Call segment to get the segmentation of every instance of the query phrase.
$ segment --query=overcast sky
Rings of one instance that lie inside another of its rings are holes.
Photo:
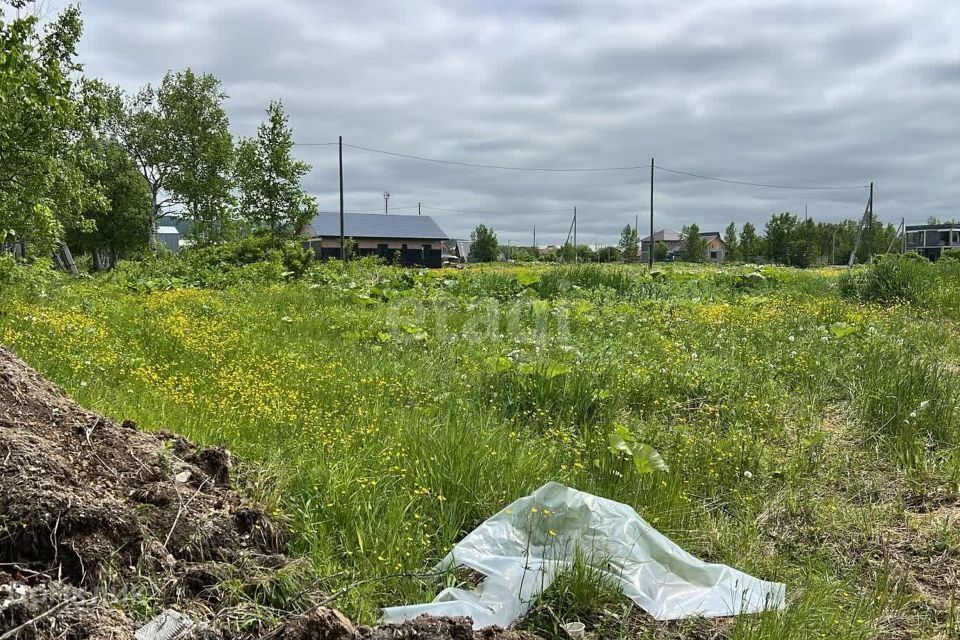
[[[229,97],[226,105],[235,135],[251,135],[271,97],[284,100],[298,142],[329,142],[341,135],[348,144],[470,163],[539,167],[600,167],[646,165],[653,155],[663,167],[760,183],[842,186],[876,182],[876,212],[884,220],[923,222],[928,216],[960,216],[960,1],[775,3],[770,1],[673,2],[608,1],[366,2],[195,0],[83,0],[85,34],[79,51],[88,75],[101,77],[131,91],[148,82],[157,83],[167,69],[191,68],[219,76]],[[346,148],[344,152],[346,210],[381,212],[386,189],[393,213],[416,213],[416,205],[485,213],[455,213],[426,209],[451,236],[464,236],[480,221],[493,226],[502,241],[529,244],[536,224],[538,244],[563,242],[575,204],[581,242],[612,242],[637,213],[647,229],[649,170],[574,173],[506,171],[426,163]],[[656,228],[698,223],[702,230],[720,230],[731,221],[762,223],[774,212],[789,210],[825,221],[862,215],[866,189],[818,191],[747,187],[657,172],[655,194]],[[338,208],[336,147],[301,147],[296,152],[315,166],[305,183],[324,211]]]

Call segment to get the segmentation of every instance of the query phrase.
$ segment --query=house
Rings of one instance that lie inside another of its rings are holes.
[[[171,253],[175,253],[179,251],[181,244],[181,235],[177,227],[164,225],[157,228],[157,240],[158,244],[163,244]]]
[[[388,262],[409,266],[425,266],[438,268],[442,266],[443,243],[449,238],[430,216],[365,214],[344,214],[344,225],[345,235],[352,247],[352,254],[361,256],[376,255]],[[300,230],[299,234],[304,241],[304,246],[312,249],[318,259],[340,258],[340,217],[338,213],[320,213]]]
[[[707,262],[719,263],[724,261],[726,253],[726,244],[719,232],[700,232],[700,237],[706,241],[705,258]]]
[[[653,243],[662,242],[666,244],[668,249],[667,260],[672,261],[680,259],[682,252],[682,233],[673,229],[666,228],[653,233]],[[725,259],[726,251],[726,245],[719,232],[700,232],[700,236],[706,243],[704,259],[709,262],[719,263]],[[651,243],[651,235],[641,239],[640,261],[645,262],[649,260],[649,254]]]
[[[937,260],[945,248],[960,248],[960,223],[955,223],[914,225],[906,225],[906,251],[917,253],[931,260]]]

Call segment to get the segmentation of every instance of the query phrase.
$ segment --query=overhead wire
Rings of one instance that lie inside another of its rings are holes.
[[[644,170],[650,167],[648,164],[600,167],[548,167],[538,166],[526,167],[507,165],[474,163],[434,158],[379,149],[346,143],[342,146],[367,152],[418,161],[438,164],[499,170],[537,172],[558,172],[563,173],[629,171]],[[869,185],[844,185],[838,186],[816,185],[799,185],[756,182],[722,177],[675,169],[654,163],[654,169],[674,174],[682,175],[698,179],[716,181],[730,184],[768,188],[796,190],[847,190],[867,188]],[[327,146],[341,144],[337,142],[318,143],[297,142],[297,146]]]

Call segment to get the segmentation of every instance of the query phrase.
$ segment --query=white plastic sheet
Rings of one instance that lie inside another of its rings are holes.
[[[437,571],[466,566],[486,576],[476,590],[449,588],[442,591],[432,603],[384,608],[384,621],[395,622],[411,619],[423,614],[438,616],[471,616],[475,630],[495,624],[504,628],[526,613],[538,595],[548,587],[557,575],[572,565],[577,553],[616,585],[641,608],[660,621],[696,616],[719,617],[784,607],[785,585],[757,579],[725,565],[707,563],[687,553],[651,526],[629,506],[550,482],[528,496],[518,499],[467,535],[437,566]]]

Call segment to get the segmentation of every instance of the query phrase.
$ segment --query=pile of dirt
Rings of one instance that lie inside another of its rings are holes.
[[[405,638],[436,639],[475,638],[467,620],[427,619],[375,628],[355,628],[343,616],[328,609],[314,609],[307,615],[295,615],[270,630],[252,630],[242,634],[225,622],[217,586],[226,575],[252,581],[295,563],[286,554],[286,532],[260,506],[229,486],[234,457],[225,448],[200,448],[169,432],[141,432],[131,420],[119,425],[76,404],[5,348],[0,347],[0,520],[0,639],[50,638],[111,640],[130,637],[143,621],[145,601],[151,611],[166,607],[182,610],[198,623],[187,637],[209,639],[258,636],[301,640],[331,638]],[[514,640],[532,637],[494,630],[475,637]]]
[[[431,640],[538,640],[538,636],[521,631],[509,631],[493,627],[474,632],[470,619],[465,617],[436,618],[425,615],[407,622],[386,624],[375,627],[355,626],[341,614],[334,610],[320,607],[290,620],[270,634],[270,640],[398,640],[402,639]]]

